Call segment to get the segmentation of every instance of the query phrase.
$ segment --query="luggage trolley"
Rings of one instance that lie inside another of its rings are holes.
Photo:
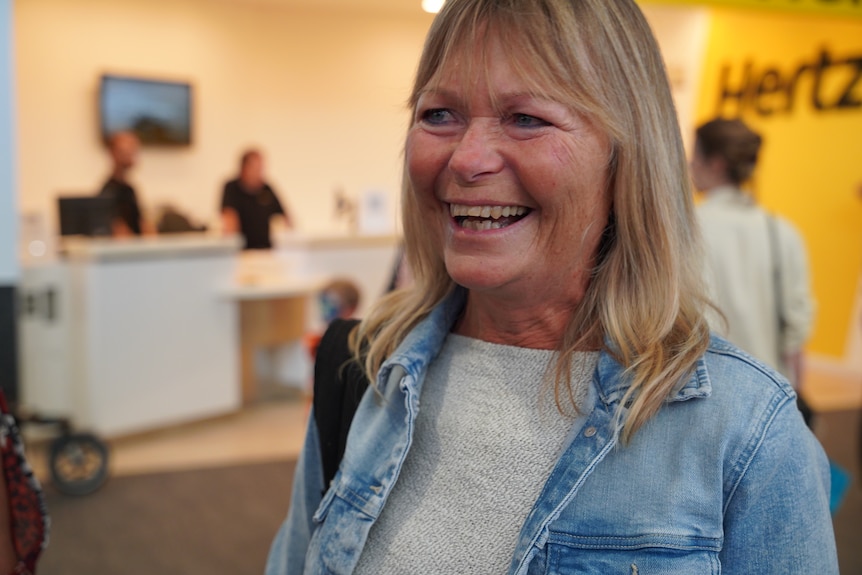
[[[60,492],[67,495],[81,496],[93,493],[105,483],[109,474],[109,449],[107,444],[94,434],[75,430],[69,418],[48,416],[21,406],[19,400],[18,349],[12,349],[7,361],[12,363],[12,368],[0,376],[9,414],[13,419],[18,432],[25,426],[50,426],[56,430],[56,435],[48,442],[47,461],[51,484]],[[11,319],[13,334],[17,333],[18,321],[33,320],[51,322],[56,318],[57,309],[56,294],[53,289],[31,290],[19,286],[17,292],[17,302]],[[12,335],[13,343],[18,344],[16,336]]]
[[[52,485],[63,494],[77,496],[89,495],[99,489],[108,480],[109,460],[109,450],[107,444],[95,435],[87,432],[74,432],[69,419],[44,417],[36,414],[17,414],[12,412],[19,424],[53,426],[59,430],[59,435],[51,440],[48,451],[48,467]]]

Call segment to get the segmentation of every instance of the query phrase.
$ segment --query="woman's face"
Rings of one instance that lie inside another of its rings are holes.
[[[245,163],[242,167],[240,177],[245,186],[255,190],[262,187],[264,182],[263,177],[263,159],[261,155],[257,154],[252,154],[247,159]]]
[[[580,115],[559,102],[532,96],[528,85],[519,78],[496,39],[491,43],[488,67],[479,62],[471,68],[488,72],[467,80],[459,75],[459,57],[441,71],[440,82],[420,94],[406,146],[407,170],[426,225],[437,227],[433,236],[441,238],[445,266],[454,281],[476,293],[490,293],[521,301],[525,297],[561,299],[572,305],[582,298],[602,232],[607,224],[611,201],[607,188],[609,149],[608,139]],[[476,57],[471,52],[460,57]]]

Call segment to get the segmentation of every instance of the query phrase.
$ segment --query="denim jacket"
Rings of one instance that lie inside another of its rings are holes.
[[[670,396],[661,410],[625,445],[619,444],[615,413],[627,388],[623,367],[602,351],[582,418],[524,522],[511,558],[510,574],[726,574],[837,575],[837,557],[829,507],[829,470],[826,456],[796,409],[794,392],[782,377],[720,338],[714,338],[689,379]],[[376,382],[381,394],[366,393],[356,412],[341,465],[328,490],[324,489],[317,431],[312,416],[296,470],[289,514],[272,544],[266,575],[350,574],[354,569],[372,525],[380,514],[410,448],[424,378],[463,302],[457,293],[437,307],[408,336],[381,368]]]

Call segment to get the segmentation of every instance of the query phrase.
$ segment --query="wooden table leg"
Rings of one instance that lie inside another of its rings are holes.
[[[258,398],[258,384],[255,366],[255,350],[260,347],[272,347],[285,344],[302,338],[305,332],[307,295],[293,297],[242,301],[240,309],[241,355],[241,380],[243,404],[253,403]]]

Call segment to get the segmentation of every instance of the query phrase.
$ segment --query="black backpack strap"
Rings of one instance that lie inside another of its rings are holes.
[[[774,294],[776,303],[776,314],[778,326],[778,357],[781,358],[783,354],[783,342],[787,324],[784,314],[784,309],[780,245],[778,240],[777,221],[774,216],[767,213],[766,215],[769,238],[769,249],[772,263]],[[804,398],[802,394],[797,391],[797,405],[807,426],[813,429],[814,411]],[[795,374],[797,380],[800,374]],[[797,381],[792,383],[798,385]]]
[[[361,366],[354,360],[348,345],[348,336],[359,320],[336,319],[329,325],[320,342],[315,360],[313,404],[315,423],[319,434],[325,490],[336,474],[344,453],[347,437],[352,420],[361,398],[368,386],[368,381]]]

